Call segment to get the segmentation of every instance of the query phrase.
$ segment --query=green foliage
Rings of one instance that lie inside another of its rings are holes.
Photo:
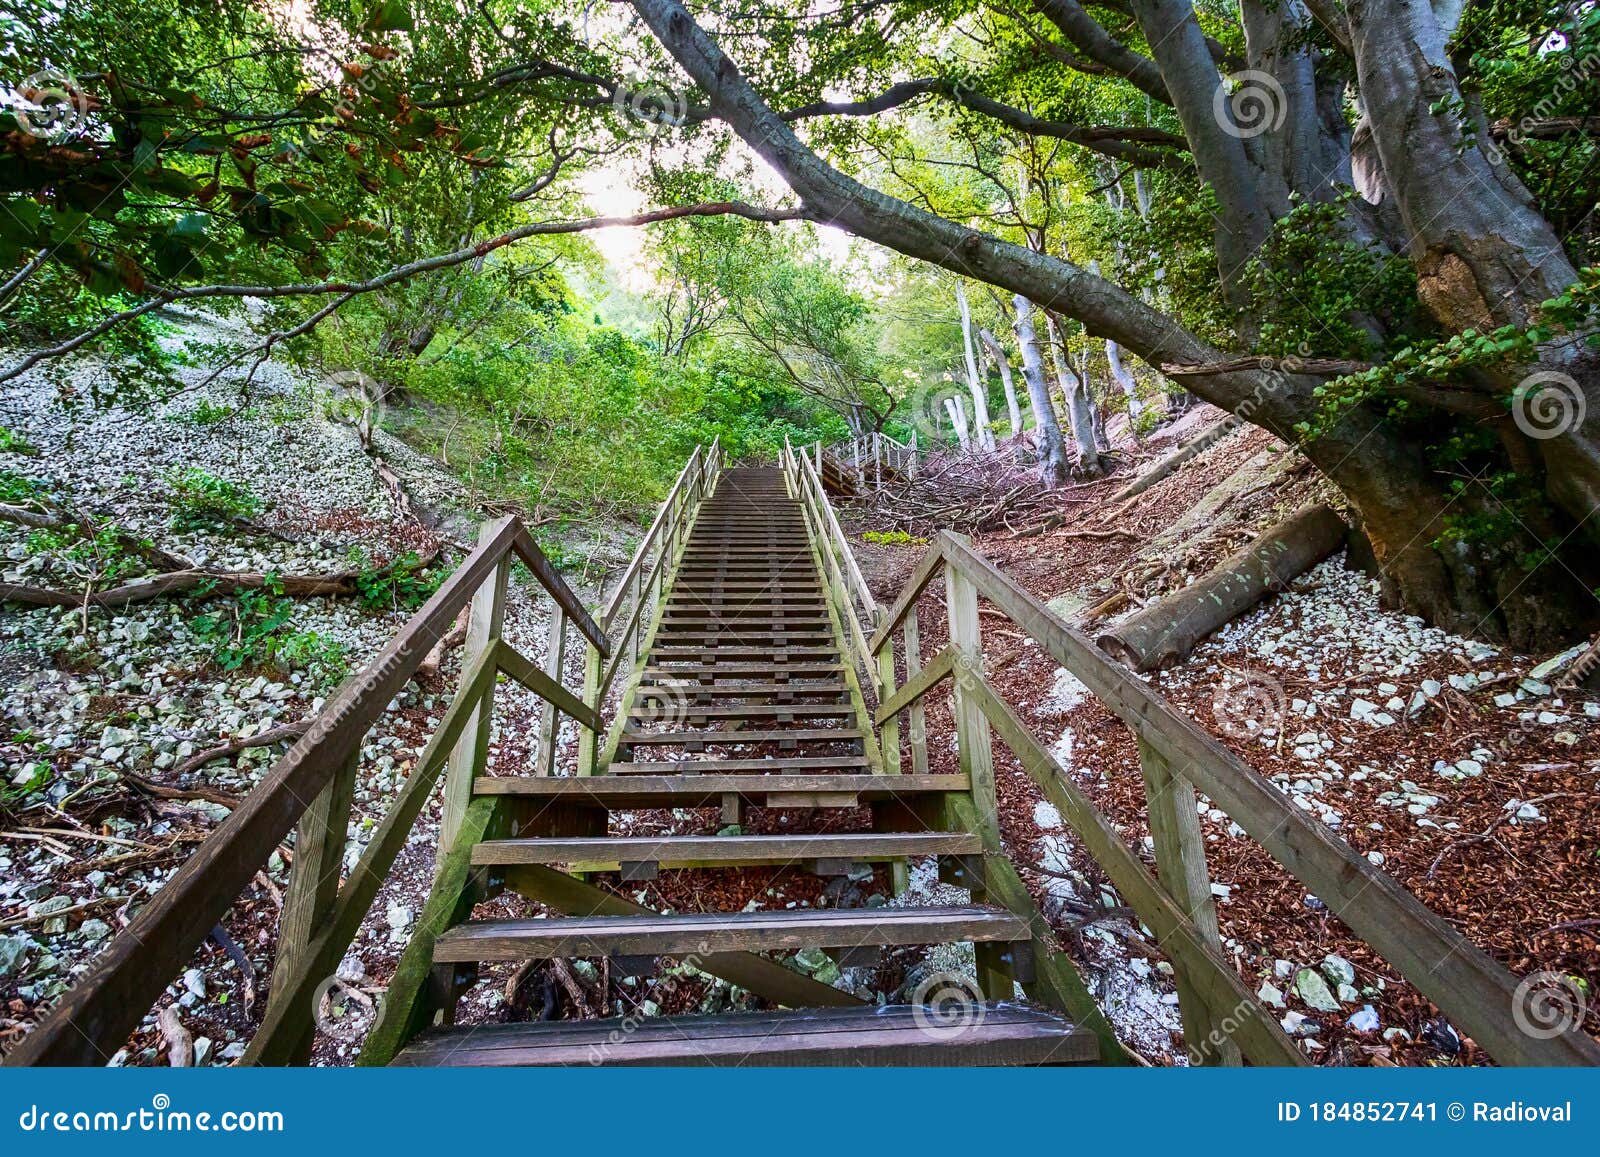
[[[1600,331],[1592,328],[1600,318],[1600,266],[1581,269],[1579,280],[1564,293],[1541,304],[1537,323],[1528,327],[1505,326],[1484,334],[1471,328],[1442,339],[1400,349],[1386,362],[1362,373],[1346,375],[1317,387],[1313,394],[1322,401],[1316,420],[1297,423],[1296,430],[1303,438],[1312,439],[1326,432],[1351,407],[1376,398],[1388,398],[1392,414],[1404,414],[1410,403],[1396,395],[1401,386],[1448,380],[1468,370],[1481,367],[1511,367],[1534,360],[1541,345],[1579,333],[1587,344],[1600,349]],[[1504,400],[1509,408],[1514,399],[1508,394]]]
[[[0,466],[0,502],[15,504],[27,502],[45,492],[43,484]]]
[[[0,426],[0,452],[13,453],[23,455],[34,455],[36,450],[26,439],[7,428]]]
[[[423,570],[419,556],[411,550],[381,566],[374,566],[362,551],[353,554],[360,567],[354,581],[359,599],[369,609],[381,611],[412,610],[422,605],[438,588],[447,573],[442,569]]]
[[[915,546],[926,545],[929,540],[925,538],[912,536],[909,532],[902,530],[878,531],[871,530],[863,532],[863,541],[876,545],[899,546]]]
[[[1165,412],[1153,406],[1147,406],[1131,419],[1131,427],[1138,436],[1142,437],[1151,433],[1165,421],[1167,416]]]
[[[1416,274],[1406,258],[1350,240],[1348,214],[1356,193],[1349,189],[1336,201],[1299,204],[1275,224],[1270,237],[1246,268],[1240,283],[1250,296],[1250,312],[1259,322],[1257,352],[1280,356],[1296,355],[1368,359],[1380,353],[1371,326],[1392,334],[1418,332]]]
[[[170,470],[166,479],[172,498],[174,528],[183,531],[226,528],[258,517],[266,508],[266,503],[252,492],[247,485],[222,478],[196,467]]]
[[[196,406],[181,416],[184,421],[203,428],[217,426],[235,417],[238,412],[236,408],[212,403],[209,399],[202,398]]]
[[[125,537],[112,528],[103,526],[93,537],[84,536],[76,524],[61,529],[45,528],[32,530],[23,543],[29,555],[48,557],[53,567],[66,570],[74,579],[99,584],[112,584],[141,573],[147,569],[141,556],[129,549]]]
[[[345,646],[322,638],[314,632],[295,629],[292,622],[294,602],[269,583],[266,590],[241,592],[238,597],[213,604],[213,609],[194,617],[189,624],[196,638],[209,647],[213,663],[223,671],[262,670],[285,675],[296,670],[305,674],[315,686],[324,687],[337,682],[348,670],[348,654]]]

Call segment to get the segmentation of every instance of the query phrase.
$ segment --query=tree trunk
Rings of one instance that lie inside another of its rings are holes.
[[[993,333],[986,329],[981,329],[978,334],[984,348],[995,362],[999,372],[1007,405],[1011,439],[1019,438],[1024,432],[1023,420],[1020,409],[1018,396],[1015,389],[1012,371],[1004,351]]]
[[[1100,647],[1140,672],[1172,667],[1185,660],[1200,641],[1271,594],[1281,592],[1290,582],[1338,549],[1344,540],[1347,528],[1336,512],[1324,504],[1306,508],[1271,529],[1192,584],[1166,597],[1096,639]]]
[[[977,367],[975,345],[970,310],[964,286],[958,279],[956,286],[957,298],[963,338],[963,346],[968,385],[972,396],[976,440],[979,448],[993,452],[996,445],[988,411],[986,392]]]
[[[1357,76],[1387,187],[1394,191],[1419,279],[1419,297],[1438,320],[1453,331],[1529,325],[1539,304],[1568,288],[1578,277],[1557,236],[1507,165],[1494,163],[1469,116],[1434,8],[1424,0],[1358,0],[1347,7]],[[1567,378],[1553,382],[1550,398],[1561,408],[1559,433],[1534,440],[1545,465],[1547,492],[1594,541],[1600,541],[1600,528],[1591,516],[1600,506],[1600,357],[1577,341],[1548,348],[1535,368]],[[1514,387],[1526,368],[1490,381],[1496,392]],[[1526,393],[1512,404],[1532,403]]]
[[[960,447],[964,452],[973,449],[963,400],[958,396],[944,398],[944,404]]]
[[[1061,431],[1051,403],[1033,320],[1033,304],[1025,297],[1017,294],[1014,298],[1016,331],[1023,365],[1023,372],[1035,418],[1035,437],[1040,458],[1040,474],[1049,485],[1058,485],[1066,479],[1067,463]]]
[[[1142,410],[1142,405],[1137,395],[1137,381],[1133,374],[1123,363],[1120,346],[1113,340],[1107,339],[1104,344],[1111,375],[1126,397],[1127,412],[1130,422],[1137,419]]]
[[[1068,417],[1078,455],[1078,472],[1087,477],[1101,477],[1107,469],[1095,433],[1094,411],[1086,377],[1081,377],[1067,366],[1060,327],[1047,311],[1045,317],[1056,377],[1066,405]]]

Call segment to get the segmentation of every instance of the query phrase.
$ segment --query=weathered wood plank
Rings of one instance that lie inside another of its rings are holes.
[[[303,953],[315,933],[330,913],[340,883],[349,819],[361,756],[353,755],[312,803],[298,823],[293,863],[280,914],[277,945],[268,1005],[283,998],[284,983],[297,956]],[[309,1058],[315,1032],[309,1024],[300,1042],[293,1049],[293,1063],[305,1063]]]
[[[1056,807],[1115,886],[1155,935],[1157,942],[1184,972],[1209,1008],[1220,1011],[1217,1020],[1234,1025],[1232,1036],[1255,1064],[1305,1064],[1305,1059],[1269,1011],[1263,1009],[1229,962],[1209,946],[1186,915],[1156,881],[1103,816],[1069,778],[1012,709],[981,679],[972,679],[966,690],[1034,781]]]
[[[576,720],[585,728],[597,732],[603,729],[604,723],[598,712],[569,691],[502,639],[493,651],[493,660],[499,669],[531,691]]]
[[[438,935],[470,913],[471,897],[467,894],[470,880],[472,851],[494,829],[501,800],[474,799],[460,826],[461,839],[441,864],[420,915],[388,985],[377,1018],[363,1043],[356,1065],[386,1065],[415,1032],[425,1027],[432,1014],[427,1002],[428,980],[433,964],[433,945]]]
[[[1040,1011],[995,1003],[974,1010],[971,1025],[931,1037],[912,1006],[808,1012],[748,1013],[734,1017],[679,1017],[634,1021],[554,1022],[433,1030],[396,1058],[405,1065],[526,1065],[895,1066],[969,1066],[1094,1064],[1099,1055],[1094,1035]]]
[[[283,997],[277,1008],[269,1008],[244,1057],[245,1063],[274,1065],[288,1063],[297,1029],[311,1020],[310,1002],[317,985],[334,970],[355,935],[433,789],[449,752],[463,731],[474,704],[498,673],[491,654],[485,654],[463,677],[463,683],[411,773],[379,823],[360,860],[340,890],[329,918],[288,970]]]
[[[559,733],[560,708],[553,700],[547,699],[541,709],[537,754],[537,773],[544,776],[554,775]],[[567,634],[567,615],[558,604],[552,607],[548,629],[545,673],[553,683],[564,686],[563,679]]]
[[[1163,757],[1146,743],[1140,743],[1141,766],[1146,789],[1146,802],[1160,883],[1194,925],[1198,935],[1220,958],[1222,945],[1194,789],[1188,781],[1174,775]],[[1175,980],[1179,991],[1180,1013],[1192,1064],[1240,1065],[1239,1048],[1219,1029],[1228,1010],[1214,1014],[1188,979],[1187,969],[1176,969]]]
[[[822,909],[632,916],[576,916],[567,918],[469,921],[440,934],[434,945],[435,962],[495,961],[614,955],[673,955],[742,951],[791,951],[809,947],[851,947],[1028,939],[1027,926],[1010,912],[976,908]]]
[[[941,650],[931,663],[908,677],[906,684],[876,710],[875,721],[880,725],[900,712],[920,702],[926,694],[945,679],[951,676],[959,657],[954,647],[947,646]]]
[[[697,955],[695,967],[786,1007],[859,1007],[863,1002],[852,994],[823,984],[765,957],[741,952],[714,952]],[[507,884],[521,894],[561,912],[600,916],[633,916],[653,914],[650,909],[546,866],[525,865],[506,868]]]
[[[547,837],[497,840],[479,844],[472,852],[472,862],[478,865],[655,862],[664,866],[685,863],[798,865],[810,860],[835,858],[866,862],[902,857],[971,854],[982,851],[979,838],[963,833],[870,833],[725,836],[551,838]]]
[[[484,774],[492,725],[494,684],[491,680],[480,702],[475,705],[461,737],[449,758],[443,791],[440,830],[437,857],[441,863],[453,843],[463,815],[472,798],[471,784],[474,778]],[[463,669],[472,668],[484,654],[491,654],[499,644],[505,613],[505,600],[510,568],[510,556],[506,555],[473,596],[470,607],[468,627],[462,658]],[[493,538],[494,524],[484,524],[479,531],[479,545]]]

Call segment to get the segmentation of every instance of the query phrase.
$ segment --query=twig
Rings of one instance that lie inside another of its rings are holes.
[[[157,1019],[157,1026],[168,1049],[169,1064],[173,1067],[192,1067],[194,1059],[193,1035],[183,1026],[177,1005],[170,1005],[160,1012]]]
[[[1496,818],[1483,832],[1461,838],[1446,846],[1432,862],[1424,875],[1424,879],[1432,879],[1445,859],[1455,851],[1490,840],[1499,827],[1513,818],[1515,812],[1507,812]],[[1570,792],[1553,792],[1531,798],[1520,802],[1526,805],[1533,805],[1575,794]]]

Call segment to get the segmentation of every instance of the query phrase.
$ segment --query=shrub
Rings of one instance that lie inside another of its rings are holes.
[[[206,529],[249,521],[259,516],[266,508],[266,503],[243,484],[222,478],[195,467],[169,472],[166,480],[171,488],[174,509],[173,524],[176,530]]]

